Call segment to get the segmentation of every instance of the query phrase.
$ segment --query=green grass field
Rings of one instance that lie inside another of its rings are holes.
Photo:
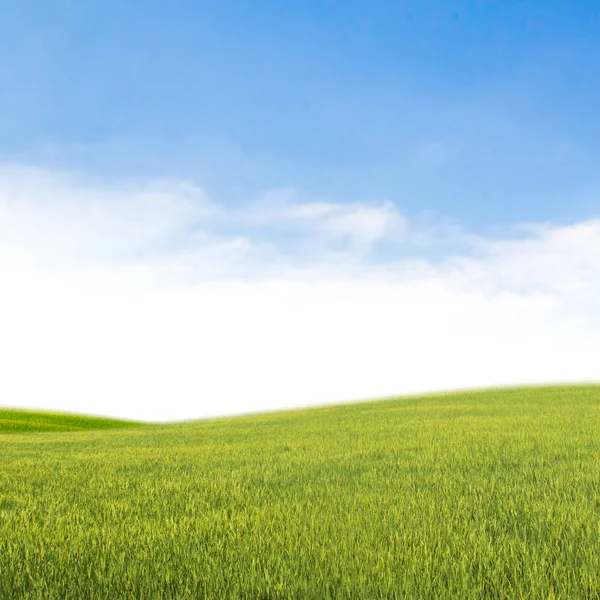
[[[0,435],[7,433],[52,432],[74,431],[117,428],[138,426],[141,424],[128,421],[94,417],[34,411],[14,410],[0,410]]]
[[[58,428],[60,417],[9,412],[0,412],[0,599],[163,599],[210,598],[285,599],[366,598],[600,598],[600,386],[493,390],[409,398],[182,424],[121,427],[125,423],[89,421],[90,431],[31,432]],[[85,428],[85,418],[64,417],[64,429]]]

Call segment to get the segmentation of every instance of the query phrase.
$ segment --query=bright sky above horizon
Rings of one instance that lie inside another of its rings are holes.
[[[155,420],[203,417],[458,387],[600,379],[594,353],[600,342],[600,79],[600,4],[590,0],[420,1],[191,2],[0,1],[0,365],[0,405],[36,407]]]

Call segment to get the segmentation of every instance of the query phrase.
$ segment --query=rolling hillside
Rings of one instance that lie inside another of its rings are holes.
[[[13,433],[54,432],[77,431],[100,429],[109,429],[140,426],[135,422],[103,418],[36,411],[12,410],[0,410],[0,434]]]
[[[158,599],[215,598],[277,599],[370,598],[600,598],[600,386],[492,390],[416,397],[181,424],[36,434],[0,434],[0,597],[36,600],[130,598]],[[5,432],[12,414],[2,412]],[[19,424],[23,413],[12,413]]]

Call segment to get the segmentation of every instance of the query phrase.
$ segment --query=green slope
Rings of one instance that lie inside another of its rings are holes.
[[[47,412],[5,409],[0,409],[0,434],[11,433],[54,432],[106,429],[139,426],[139,423],[128,421],[86,416]]]
[[[226,599],[426,598],[600,598],[600,387],[589,386],[494,390],[412,398],[181,424],[87,432],[0,436],[0,598],[47,600],[63,598]]]

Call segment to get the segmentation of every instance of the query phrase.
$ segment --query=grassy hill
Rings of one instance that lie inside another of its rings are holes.
[[[494,390],[419,397],[182,424],[55,433],[0,435],[0,598],[54,599],[159,598],[297,599],[352,598],[600,598],[600,386]]]
[[[36,411],[14,410],[0,410],[0,434],[11,433],[54,432],[106,429],[138,426],[141,424],[135,422],[103,418]]]

